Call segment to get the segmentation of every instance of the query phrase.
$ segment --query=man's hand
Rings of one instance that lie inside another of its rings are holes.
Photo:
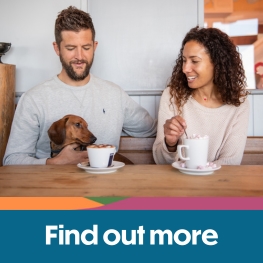
[[[47,159],[46,163],[47,165],[52,164],[61,164],[59,165],[66,164],[77,164],[83,162],[88,161],[88,158],[87,151],[76,151],[75,148],[77,148],[79,145],[75,143],[76,144],[72,144],[68,145],[65,147],[63,149],[56,157]]]

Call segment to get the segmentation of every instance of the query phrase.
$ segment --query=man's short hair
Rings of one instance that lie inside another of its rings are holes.
[[[93,23],[91,18],[89,14],[72,6],[71,6],[66,9],[63,10],[59,13],[55,23],[55,39],[58,46],[60,46],[60,44],[62,40],[61,32],[64,31],[70,31],[79,32],[80,30],[87,29],[91,29],[92,35],[92,39],[94,42],[95,38],[95,31]]]

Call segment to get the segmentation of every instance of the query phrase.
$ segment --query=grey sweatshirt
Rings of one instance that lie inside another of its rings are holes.
[[[97,137],[96,143],[102,143],[115,145],[118,150],[120,137],[122,131],[131,136],[138,137],[143,137],[154,136],[156,133],[156,123],[145,109],[140,106],[135,102],[118,86],[113,83],[98,78],[91,74],[90,81],[85,86],[75,87],[67,85],[59,80],[57,76],[42,84],[31,89],[22,95],[17,106],[13,121],[10,135],[3,161],[3,165],[26,164],[46,164],[46,159],[50,157],[50,142],[47,131],[53,122],[58,120],[68,114],[78,115],[87,121],[89,130]]]

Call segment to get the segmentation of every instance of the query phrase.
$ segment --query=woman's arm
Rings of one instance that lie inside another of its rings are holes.
[[[170,164],[174,162],[176,157],[176,153],[178,141],[184,132],[183,126],[186,126],[185,121],[180,116],[176,116],[173,105],[171,105],[170,98],[169,88],[166,88],[163,93],[160,102],[158,117],[157,136],[153,146],[153,155],[154,159],[157,164]]]

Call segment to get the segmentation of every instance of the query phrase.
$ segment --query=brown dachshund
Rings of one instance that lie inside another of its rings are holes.
[[[51,141],[50,145],[51,147],[51,157],[55,157],[64,147],[70,144],[76,143],[80,146],[75,150],[86,150],[86,146],[91,144],[95,142],[97,138],[88,130],[88,126],[86,121],[82,118],[78,116],[74,115],[66,115],[61,119],[53,123],[49,129],[48,134]]]
[[[49,129],[48,134],[51,141],[50,143],[51,149],[51,157],[55,157],[64,147],[70,144],[76,143],[80,146],[74,150],[79,150],[83,151],[86,150],[86,146],[94,143],[97,139],[88,129],[88,125],[86,121],[82,118],[78,116],[74,115],[66,115],[61,119],[53,123]],[[118,153],[116,153],[113,160],[123,162],[126,164],[134,164],[129,159],[122,155]]]

